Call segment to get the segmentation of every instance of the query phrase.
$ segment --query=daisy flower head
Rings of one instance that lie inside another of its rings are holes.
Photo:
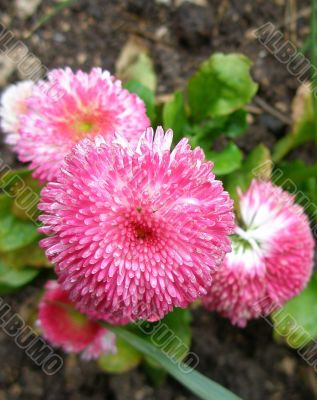
[[[6,136],[5,141],[8,145],[15,146],[19,138],[19,132],[21,125],[21,120],[22,116],[26,114],[28,110],[27,99],[31,96],[34,84],[33,81],[28,80],[26,81],[22,81],[15,84],[10,85],[3,93],[1,97],[0,113],[1,127]]]
[[[30,162],[30,168],[34,170],[34,177],[42,181],[54,180],[59,171],[65,157],[76,143],[86,137],[92,138],[100,134],[107,140],[111,140],[116,132],[122,132],[129,141],[136,142],[141,134],[149,124],[144,103],[139,97],[122,88],[121,81],[117,80],[107,71],[103,71],[99,68],[94,68],[88,73],[80,71],[75,73],[69,68],[52,70],[48,75],[48,80],[38,82],[34,88],[32,96],[27,100],[31,110],[23,117],[21,129],[21,136],[16,149],[21,162]],[[60,95],[56,101],[56,93]]]
[[[68,352],[81,353],[82,358],[87,359],[94,359],[105,353],[115,353],[116,349],[115,344],[115,336],[105,328],[95,322],[91,321],[77,311],[75,309],[66,292],[63,291],[56,281],[48,281],[45,287],[45,292],[39,304],[39,310],[37,324],[41,331],[44,338],[55,347],[59,347]]]
[[[253,180],[249,188],[244,194],[240,193],[240,203],[241,223],[237,223],[232,240],[233,251],[225,257],[224,263],[213,276],[213,284],[203,301],[207,309],[218,312],[231,320],[233,324],[244,327],[249,319],[267,315],[301,292],[307,284],[312,272],[313,262],[314,240],[310,230],[309,223],[302,207],[294,202],[294,197],[287,192],[269,182]]]
[[[198,148],[192,151],[186,139],[181,140],[171,152],[172,130],[165,133],[161,127],[154,133],[150,127],[142,135],[136,147],[131,147],[122,136],[110,143],[99,137],[93,140],[85,139],[75,147],[67,159],[61,174],[56,182],[50,183],[43,189],[40,205],[43,214],[40,219],[43,223],[42,232],[50,236],[40,243],[53,263],[61,284],[81,311],[96,318],[128,322],[140,319],[152,321],[158,320],[175,307],[183,307],[206,294],[212,280],[212,270],[222,262],[224,255],[231,249],[229,237],[233,227],[232,201],[212,172],[212,163],[205,161],[203,151]]]

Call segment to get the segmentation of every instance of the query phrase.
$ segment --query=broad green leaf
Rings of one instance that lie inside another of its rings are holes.
[[[124,328],[112,326],[100,321],[100,324],[104,326],[142,353],[153,359],[158,363],[171,375],[200,399],[205,400],[239,400],[239,398],[231,392],[215,382],[196,371],[189,366],[177,361],[164,353],[147,341]]]
[[[250,101],[255,94],[258,86],[252,79],[250,73],[251,61],[241,54],[228,54],[216,53],[203,63],[198,71],[190,80],[188,84],[188,98],[193,120],[199,122],[203,120],[207,117],[216,117],[229,114],[241,108]]]
[[[0,251],[5,252],[15,250],[21,248],[30,244],[39,237],[39,233],[37,231],[37,226],[33,222],[29,221],[25,221],[16,217],[13,213],[13,202],[7,195],[3,194],[0,197]]]
[[[122,49],[116,64],[115,71],[116,69],[116,74],[121,80],[126,81],[134,80],[139,82],[153,92],[155,92],[157,81],[153,63],[147,52],[146,44],[139,38],[131,36],[125,45]]]
[[[8,266],[1,261],[0,262],[0,294],[4,294],[12,292],[23,286],[35,278],[38,274],[40,270],[28,268],[30,269],[16,270]]]
[[[254,148],[244,161],[240,169],[229,175],[225,179],[224,184],[226,189],[230,193],[231,197],[235,200],[235,206],[238,207],[238,199],[237,188],[239,187],[243,192],[246,191],[250,184],[252,179],[266,180],[270,179],[273,164],[270,157],[270,153],[269,149],[262,144],[260,144]]]
[[[25,247],[12,251],[1,253],[0,251],[0,259],[6,264],[13,268],[17,269],[21,269],[27,267],[39,268],[46,267],[52,267],[45,255],[44,251],[40,248],[37,239],[36,241]]]
[[[155,97],[153,91],[152,91],[147,87],[142,84],[141,83],[134,80],[130,80],[124,84],[124,87],[132,93],[134,93],[138,95],[144,102],[146,106],[147,111],[147,115],[148,115],[153,125],[154,123],[156,118],[155,105]]]
[[[214,163],[214,167],[213,172],[217,175],[225,175],[231,173],[236,170],[240,168],[243,159],[243,155],[239,148],[232,142],[225,147],[225,149],[220,152],[210,151],[205,152],[206,158]]]
[[[11,170],[1,175],[0,180],[0,186],[4,193],[13,200],[12,211],[13,214],[20,219],[32,221],[36,221],[39,214],[37,207],[40,192],[42,188],[38,181],[31,176],[31,171],[23,169],[19,170]]]
[[[297,184],[301,184],[302,183],[309,178],[317,177],[317,164],[310,166],[306,166],[302,160],[295,160],[293,161],[285,161],[277,165],[276,169],[282,173],[281,177],[279,178],[279,182],[278,184],[283,186],[282,182],[291,181]]]
[[[309,84],[303,84],[298,90],[292,105],[292,123],[291,132],[277,142],[273,149],[272,156],[274,162],[278,162],[283,159],[288,152],[307,141],[314,140],[314,115],[312,101],[311,90]]]
[[[116,344],[117,352],[114,354],[106,354],[99,357],[98,361],[98,365],[105,371],[109,373],[122,373],[130,370],[134,368],[141,362],[142,358],[142,354],[132,346],[122,339],[119,336],[116,340]]]
[[[230,138],[234,139],[242,134],[247,130],[248,126],[247,117],[248,113],[243,109],[241,109],[234,112],[228,116],[224,127],[224,134]]]
[[[198,145],[206,151],[210,150],[211,145],[214,140],[222,134],[228,137],[233,139],[245,132],[248,126],[247,121],[247,114],[245,110],[241,109],[229,115],[219,117],[204,121],[204,123],[199,125],[195,125],[192,127],[191,136],[192,134],[191,142],[194,147]]]
[[[0,188],[3,189],[9,190],[10,187],[18,184],[17,179],[18,176],[22,179],[26,177],[31,176],[31,171],[28,169],[19,169],[17,170],[13,170],[5,171],[0,174]]]
[[[174,133],[174,143],[178,143],[181,138],[184,137],[186,132],[188,128],[188,124],[183,95],[181,92],[176,92],[173,98],[168,102],[164,104],[163,109],[163,125],[165,129],[172,129]]]
[[[272,314],[272,318],[274,326],[274,334],[276,338],[286,341],[288,345],[294,348],[299,348],[307,344],[317,338],[317,275],[314,273],[308,285],[303,292],[284,305],[284,307]]]

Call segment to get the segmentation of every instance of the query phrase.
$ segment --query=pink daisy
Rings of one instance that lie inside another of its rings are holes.
[[[60,347],[67,352],[81,353],[84,359],[98,358],[102,353],[115,353],[115,336],[97,323],[89,320],[73,308],[72,302],[69,299],[67,293],[62,290],[56,281],[48,281],[45,287],[45,292],[39,304],[39,311],[37,324],[40,328],[45,339],[56,347]]]
[[[175,307],[187,307],[189,303],[203,296],[211,284],[212,270],[221,263],[226,252],[230,251],[229,235],[233,228],[232,202],[219,181],[215,180],[211,171],[212,163],[205,161],[203,151],[198,148],[192,151],[185,138],[170,152],[173,134],[169,130],[165,135],[162,128],[158,128],[155,135],[152,129],[146,129],[135,149],[120,136],[111,145],[99,137],[94,140],[84,140],[73,149],[56,183],[49,183],[42,193],[40,208],[45,214],[40,218],[44,225],[42,232],[52,236],[41,241],[48,257],[56,266],[59,281],[82,312],[92,316],[114,322],[141,319],[154,321],[161,318]]]
[[[108,140],[113,138],[115,132],[122,132],[128,140],[136,142],[144,129],[150,125],[143,102],[140,98],[121,87],[121,82],[117,80],[106,71],[96,68],[92,69],[89,74],[79,71],[74,74],[70,68],[52,70],[48,75],[48,81],[41,81],[34,87],[33,94],[27,102],[31,109],[23,119],[21,130],[21,137],[16,147],[20,161],[25,162],[31,162],[30,168],[34,170],[34,176],[42,181],[54,180],[65,157],[69,152],[73,145],[85,137],[93,137],[99,134],[103,136]],[[57,92],[59,99],[55,100]]]
[[[5,141],[10,145],[15,146],[19,138],[19,130],[21,126],[21,117],[27,113],[28,109],[27,103],[27,99],[31,96],[34,83],[33,81],[23,81],[16,84],[10,85],[3,93],[1,97],[0,115],[1,123],[1,127],[3,131],[6,135]]]
[[[294,203],[294,197],[271,183],[253,180],[247,192],[240,195],[241,222],[236,226],[235,234],[232,238],[233,251],[225,257],[224,263],[213,276],[213,284],[204,300],[205,306],[210,310],[216,310],[224,316],[229,318],[233,324],[244,327],[249,319],[267,315],[277,308],[281,307],[285,302],[301,292],[306,285],[312,273],[314,242],[307,218],[302,207]]]

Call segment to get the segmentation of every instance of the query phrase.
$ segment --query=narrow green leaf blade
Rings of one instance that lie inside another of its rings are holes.
[[[160,350],[138,336],[120,327],[114,327],[103,322],[99,322],[141,352],[146,355],[156,360],[166,371],[198,397],[203,400],[237,400],[241,399],[220,385],[196,371],[189,368],[183,364],[177,362],[166,355]]]

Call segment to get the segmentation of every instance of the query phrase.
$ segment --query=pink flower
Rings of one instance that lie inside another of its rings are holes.
[[[267,315],[301,292],[306,285],[312,272],[314,243],[307,218],[302,207],[294,203],[294,197],[271,183],[253,180],[247,192],[240,195],[241,220],[235,230],[235,234],[232,238],[233,244],[233,252],[227,255],[223,264],[213,276],[213,284],[204,300],[204,304],[208,309],[217,311],[224,316],[229,318],[233,324],[244,327],[249,319]]]
[[[136,148],[132,148],[121,136],[110,145],[99,137],[94,140],[84,140],[74,148],[67,160],[66,165],[56,183],[49,183],[43,191],[40,208],[46,213],[40,218],[44,225],[42,232],[52,237],[42,240],[42,245],[51,261],[55,264],[60,283],[81,311],[96,318],[102,318],[116,323],[139,319],[154,321],[161,318],[175,307],[187,307],[189,303],[203,296],[211,284],[211,271],[221,263],[226,252],[231,251],[228,236],[232,231],[233,225],[232,202],[219,181],[215,180],[211,171],[212,163],[205,161],[203,151],[198,148],[192,151],[185,138],[170,152],[173,134],[170,130],[164,135],[162,128],[158,128],[155,135],[152,129],[148,129],[142,136]]]
[[[68,297],[67,293],[62,290],[56,281],[48,281],[45,287],[45,292],[40,302],[38,319],[37,323],[41,330],[44,338],[55,347],[60,347],[67,352],[82,353],[82,358],[87,359],[98,358],[102,353],[116,352],[115,343],[115,336],[97,323],[89,320],[77,311],[76,311]]]
[[[73,145],[85,137],[104,136],[107,141],[113,138],[115,132],[122,132],[128,140],[136,142],[143,131],[150,124],[146,114],[145,106],[142,100],[121,87],[121,82],[117,80],[106,71],[96,68],[92,69],[89,74],[80,71],[73,73],[70,68],[53,70],[49,73],[47,82],[41,81],[34,87],[33,94],[28,101],[28,105],[32,108],[22,120],[21,137],[16,147],[20,161],[25,162],[31,162],[30,168],[35,170],[33,176],[43,181],[54,180],[59,171],[64,158],[69,152]]]
[[[1,97],[0,117],[1,119],[1,127],[3,131],[6,135],[5,141],[10,145],[15,146],[19,138],[19,130],[21,126],[21,118],[28,110],[27,103],[27,99],[31,96],[34,83],[33,81],[23,81],[16,84],[10,85],[3,93]]]

